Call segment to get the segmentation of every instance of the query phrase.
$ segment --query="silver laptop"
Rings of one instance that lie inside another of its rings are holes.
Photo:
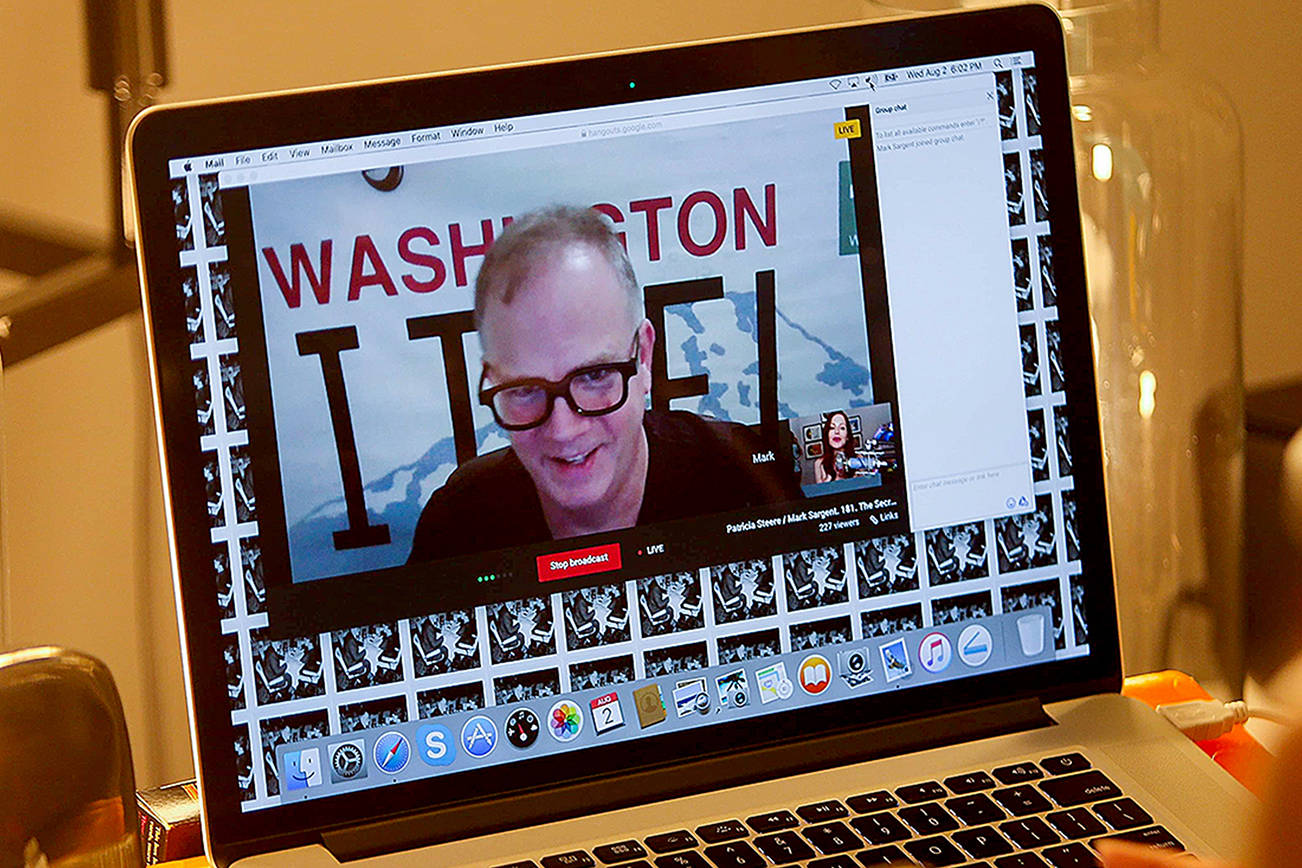
[[[1121,675],[1060,20],[1047,7],[1031,6],[865,26],[849,26],[151,109],[134,124],[130,144],[154,385],[206,845],[216,865],[337,864],[720,868],[791,864],[838,868],[899,862],[1027,868],[1089,866],[1095,841],[1115,835],[1214,857],[1234,856],[1248,793],[1150,711],[1118,696]]]

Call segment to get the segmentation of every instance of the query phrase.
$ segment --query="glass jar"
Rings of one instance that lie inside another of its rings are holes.
[[[1105,464],[1125,670],[1130,673],[1175,666],[1237,691],[1244,677],[1242,554],[1244,415],[1241,335],[1242,150],[1238,120],[1228,99],[1211,84],[1162,56],[1158,47],[1158,0],[1057,0],[1066,33],[1089,296],[1094,333]],[[925,11],[996,5],[985,0],[880,0],[866,6],[876,12]]]

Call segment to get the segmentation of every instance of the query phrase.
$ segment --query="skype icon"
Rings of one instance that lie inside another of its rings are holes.
[[[420,759],[430,766],[445,766],[452,763],[456,755],[456,743],[451,732],[445,727],[437,724],[423,725],[417,731],[415,745]]]

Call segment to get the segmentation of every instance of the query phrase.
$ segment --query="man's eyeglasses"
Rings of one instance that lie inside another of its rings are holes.
[[[628,381],[638,371],[638,340],[635,332],[631,357],[626,361],[595,364],[575,369],[558,382],[539,378],[525,378],[484,389],[485,374],[481,374],[478,399],[482,405],[490,407],[498,424],[508,431],[527,430],[544,424],[550,416],[557,398],[563,398],[574,413],[581,416],[599,416],[613,412],[623,406],[628,397]]]

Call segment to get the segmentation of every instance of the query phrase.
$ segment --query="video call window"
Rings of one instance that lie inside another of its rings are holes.
[[[875,400],[864,281],[854,232],[848,144],[829,133],[845,112],[834,108],[755,116],[746,120],[539,147],[511,147],[405,165],[377,183],[366,173],[268,176],[230,189],[223,226],[231,262],[219,284],[252,329],[242,337],[237,408],[262,426],[241,479],[265,473],[257,517],[272,583],[411,576],[429,562],[490,556],[575,537],[792,504],[823,496],[900,484],[903,460],[892,403]],[[538,640],[490,617],[488,640],[496,658],[526,654]],[[591,630],[587,599],[567,609],[566,635],[583,644]],[[725,621],[737,617],[730,593],[721,603],[716,582],[712,597]],[[651,158],[668,147],[681,156],[671,162]],[[623,170],[631,163],[655,168],[635,177]],[[793,156],[775,162],[774,140]],[[746,599],[743,616],[766,605]]]

